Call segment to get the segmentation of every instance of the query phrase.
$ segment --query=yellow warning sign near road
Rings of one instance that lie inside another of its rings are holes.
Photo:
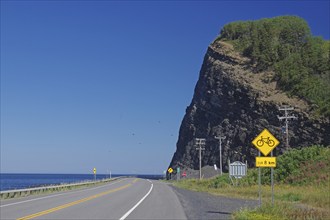
[[[172,173],[173,171],[172,167],[171,169],[170,167],[168,170],[169,173]]]
[[[253,145],[265,156],[267,156],[280,142],[266,129],[264,129],[252,142]]]
[[[256,167],[276,167],[276,157],[256,157]]]
[[[93,171],[94,174],[96,174],[96,168],[94,168]]]

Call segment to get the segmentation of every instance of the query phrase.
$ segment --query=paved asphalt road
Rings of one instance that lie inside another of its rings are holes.
[[[85,189],[61,193],[44,195],[36,197],[31,196],[24,198],[5,200],[1,200],[0,211],[0,219],[186,219],[186,216],[178,198],[171,188],[168,185],[158,181],[152,181],[141,179],[128,178],[115,181],[106,185]]]
[[[143,179],[129,178],[125,178],[100,186],[51,194],[47,194],[14,199],[0,200],[0,220],[13,219],[24,220],[31,219],[87,219],[91,220],[96,219],[115,219],[119,220],[130,219],[148,219],[152,220],[163,219],[171,219],[175,220],[184,219],[196,219],[200,220],[205,219],[230,219],[232,212],[243,207],[255,207],[258,201],[234,199],[224,197],[214,196],[207,193],[194,192],[174,187],[164,182],[154,180],[152,181]]]

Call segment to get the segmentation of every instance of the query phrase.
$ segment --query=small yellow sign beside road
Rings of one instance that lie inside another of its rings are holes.
[[[256,167],[276,167],[276,157],[256,157]]]
[[[267,156],[280,142],[266,129],[264,129],[252,142],[253,145],[265,156]]]
[[[93,171],[94,174],[96,174],[96,168],[94,168]]]
[[[173,171],[172,167],[171,169],[170,167],[168,170],[169,173],[172,173]]]

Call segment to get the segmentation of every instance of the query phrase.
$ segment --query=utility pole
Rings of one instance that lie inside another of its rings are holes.
[[[297,119],[297,117],[293,115],[289,115],[289,112],[287,111],[291,111],[294,110],[294,107],[286,106],[281,106],[283,107],[279,107],[280,112],[281,111],[284,111],[284,116],[277,116],[280,121],[283,121],[281,120],[285,119],[285,124],[286,128],[285,126],[286,131],[285,129],[286,137],[286,147],[289,148],[289,140],[288,123],[289,123],[288,119]]]
[[[205,144],[205,138],[195,138],[195,145],[199,147],[196,147],[196,150],[199,150],[199,175],[200,179],[202,178],[201,171],[201,151],[206,149],[204,148]]]
[[[222,175],[222,146],[221,148],[222,140],[223,140],[227,137],[225,136],[221,136],[221,134],[218,136],[214,136],[216,137],[214,138],[219,140],[219,160],[220,158],[219,162],[220,161],[219,163],[220,175]]]

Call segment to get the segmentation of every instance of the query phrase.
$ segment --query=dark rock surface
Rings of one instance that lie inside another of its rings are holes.
[[[277,109],[283,105],[289,105],[295,108],[290,114],[297,116],[298,120],[290,120],[289,127],[290,147],[302,147],[314,144],[320,144],[328,146],[330,142],[330,133],[329,118],[313,118],[312,107],[305,101],[296,97],[289,97],[276,87],[276,82],[271,80],[273,72],[262,72],[256,73],[248,58],[242,56],[233,50],[232,46],[224,42],[216,41],[210,45],[205,56],[191,104],[187,108],[180,128],[176,151],[169,166],[175,168],[198,170],[199,166],[199,154],[194,143],[194,138],[206,138],[205,150],[202,154],[202,166],[212,166],[216,163],[219,168],[219,141],[213,137],[220,134],[227,137],[222,144],[222,156],[223,170],[228,171],[227,161],[247,161],[250,167],[254,166],[256,156],[259,152],[250,142],[266,127],[281,143],[274,151],[274,156],[278,155],[287,149],[285,145],[285,135],[282,130],[284,122],[279,121],[277,115],[283,116],[284,112]]]

